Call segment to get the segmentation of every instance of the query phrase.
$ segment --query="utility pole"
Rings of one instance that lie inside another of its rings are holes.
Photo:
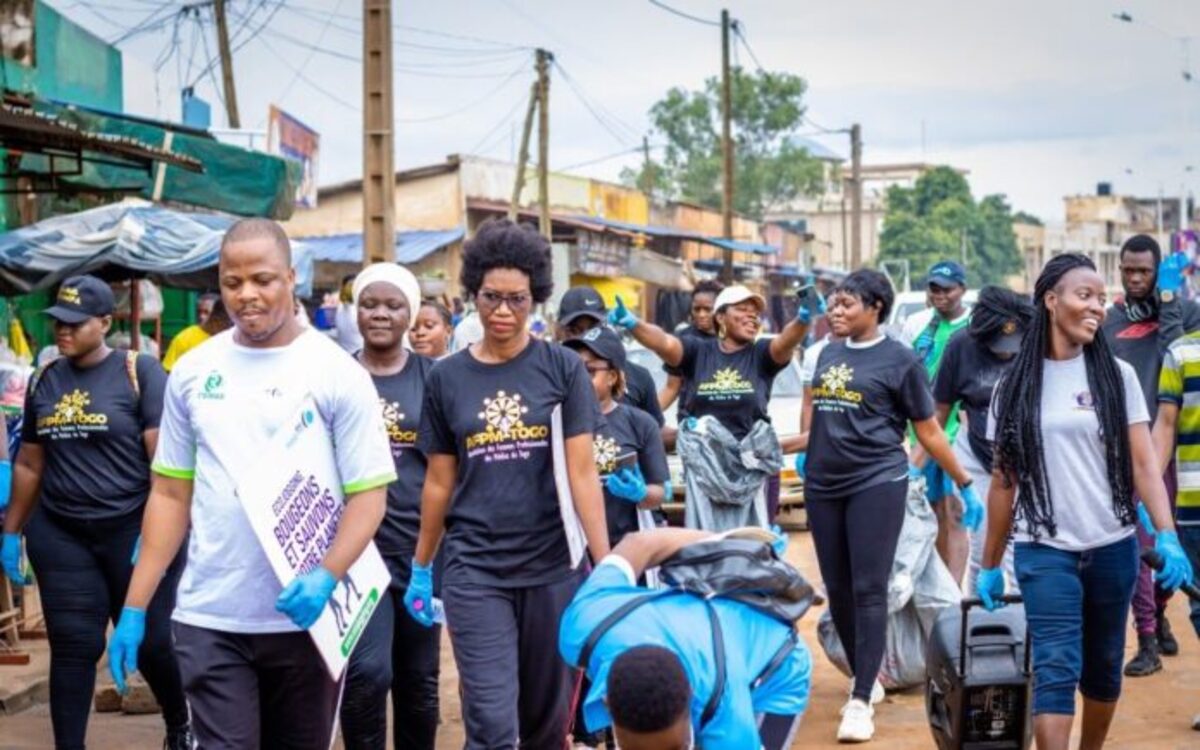
[[[651,202],[653,201],[653,189],[656,182],[656,177],[650,155],[650,150],[648,136],[643,135],[643,155],[644,159],[643,170],[642,188]]]
[[[373,262],[395,262],[395,224],[394,125],[391,0],[363,0],[363,131],[364,141],[363,164],[363,255],[364,266]]]
[[[535,110],[540,96],[540,83],[536,81],[531,85],[530,96],[525,118],[516,165],[516,171],[513,190],[508,215],[510,221],[516,222],[518,218],[518,210],[520,197],[525,181],[525,174],[529,153],[529,147]]]
[[[733,239],[733,224],[734,176],[733,149],[731,129],[731,98],[730,45],[730,17],[727,9],[723,9],[721,14],[722,64],[721,109],[722,124],[723,188],[722,192],[723,236],[728,239]],[[733,251],[723,247],[723,259],[721,275],[722,282],[727,285],[733,283]]]
[[[240,129],[240,118],[237,105],[231,53],[225,7],[225,0],[213,0],[213,9],[214,13],[218,47],[222,70],[224,94],[229,127],[233,129]]]
[[[552,226],[550,217],[548,175],[549,143],[549,66],[554,57],[550,52],[539,48],[536,52],[536,62],[539,94],[538,103],[538,131],[539,135],[538,184],[540,215],[539,230],[548,240],[552,240]]]
[[[851,270],[855,270],[861,267],[863,262],[862,253],[862,198],[863,194],[861,168],[862,145],[860,124],[854,123],[850,128],[851,146],[851,230],[850,234],[851,248]]]

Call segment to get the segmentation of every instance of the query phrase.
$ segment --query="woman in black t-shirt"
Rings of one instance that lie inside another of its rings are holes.
[[[590,376],[602,417],[594,438],[596,463],[604,488],[605,506],[610,545],[615,547],[627,533],[652,528],[656,525],[652,511],[660,507],[669,489],[669,471],[660,433],[656,421],[642,410],[620,403],[625,387],[625,350],[617,334],[607,327],[597,327],[577,338],[565,341],[563,345],[578,352]]]
[[[692,296],[688,324],[676,333],[679,338],[696,337],[703,339],[715,339],[718,332],[714,312],[716,297],[725,288],[719,281],[705,280],[698,282]],[[688,394],[687,384],[679,367],[663,364],[663,370],[669,375],[662,391],[658,395],[660,407],[665,410],[678,398],[686,402]],[[688,415],[682,404],[677,411],[677,421],[683,421]]]
[[[549,243],[531,227],[501,220],[484,223],[463,250],[461,284],[476,301],[484,339],[436,364],[428,377],[418,442],[428,461],[422,497],[421,528],[404,605],[418,622],[431,624],[434,614],[431,561],[445,533],[443,599],[462,690],[466,740],[468,747],[511,747],[518,737],[523,748],[561,748],[570,714],[571,673],[556,650],[558,621],[578,586],[582,548],[574,548],[564,532],[551,443],[562,439],[570,493],[593,559],[600,560],[609,552],[603,499],[592,447],[598,411],[587,371],[577,354],[559,345],[532,338],[527,328],[530,310],[550,297],[552,286]]]
[[[1033,317],[1034,308],[1027,297],[997,286],[982,288],[968,328],[954,335],[946,346],[933,387],[937,419],[944,427],[954,409],[959,408],[967,415],[965,428],[960,429],[953,448],[960,461],[971,476],[980,495],[986,498],[991,481],[993,443],[987,438],[988,409],[997,382],[1010,367]],[[961,531],[944,528],[939,515],[939,540],[938,549],[956,581],[961,581],[969,559],[967,592],[973,595],[986,534],[986,523],[968,535],[969,549],[948,537]],[[1004,569],[1008,580],[1015,588],[1016,580],[1012,565],[1012,546],[1010,542],[1004,558]],[[947,496],[942,502],[958,502],[953,496]]]
[[[868,741],[874,733],[872,704],[882,697],[875,687],[885,645],[887,618],[887,585],[905,513],[908,484],[908,459],[902,443],[910,421],[922,446],[959,484],[967,506],[980,516],[983,507],[934,416],[934,406],[923,365],[907,347],[883,335],[880,328],[891,309],[895,296],[888,278],[875,270],[856,270],[834,290],[828,316],[833,333],[843,339],[827,345],[820,355],[803,424],[811,426],[800,440],[808,446],[805,476],[806,509],[834,623],[854,674],[851,698],[843,710],[838,741]]]
[[[380,601],[350,658],[340,717],[346,750],[383,749],[387,743],[387,699],[391,692],[394,747],[434,750],[439,716],[438,690],[441,625],[425,629],[409,618],[401,605],[411,576],[410,561],[415,551],[420,521],[420,502],[427,461],[416,445],[427,376],[434,361],[404,348],[403,343],[415,311],[421,309],[420,286],[413,273],[394,263],[380,263],[367,267],[356,277],[352,292],[364,348],[354,356],[371,375],[378,394],[398,479],[388,486],[386,513],[374,540],[392,575],[389,593]]]
[[[107,283],[89,275],[64,280],[54,305],[44,312],[54,320],[55,342],[62,357],[41,368],[31,380],[27,393],[21,447],[14,465],[12,500],[4,522],[4,552],[19,543],[22,530],[44,610],[51,653],[50,680],[51,718],[57,747],[84,747],[97,663],[103,653],[108,622],[145,630],[137,663],[162,708],[169,748],[191,748],[192,741],[179,671],[171,644],[170,619],[184,554],[172,562],[147,611],[122,606],[133,569],[150,482],[150,464],[157,442],[166,374],[154,358],[109,348],[104,340],[112,325],[113,295]],[[16,585],[28,583],[23,571],[5,570]]]
[[[797,347],[803,342],[811,321],[809,309],[801,306],[798,317],[773,338],[758,338],[765,306],[763,298],[742,286],[732,286],[723,290],[714,301],[718,335],[713,338],[689,337],[678,338],[653,325],[639,320],[625,308],[621,299],[610,315],[610,323],[628,329],[639,342],[659,355],[666,365],[677,368],[687,384],[679,409],[691,418],[713,416],[739,441],[760,421],[770,422],[767,409],[774,377],[789,364]]]

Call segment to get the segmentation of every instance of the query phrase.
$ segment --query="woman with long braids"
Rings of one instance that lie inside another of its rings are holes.
[[[1028,297],[998,286],[987,286],[981,290],[966,331],[955,334],[946,346],[933,387],[938,422],[944,427],[959,408],[966,414],[966,429],[960,429],[954,442],[955,454],[974,481],[973,485],[982,496],[986,496],[990,484],[992,465],[992,444],[986,437],[988,408],[997,382],[1012,364],[1033,316],[1033,309]],[[951,530],[948,524],[939,524],[938,549],[956,582],[961,582],[965,570],[969,576],[966,591],[973,592],[987,526],[967,533],[958,528]],[[1004,555],[1004,569],[1009,583],[1015,584],[1011,552]],[[958,499],[947,492],[942,502],[958,504]],[[950,513],[961,513],[961,509],[951,508]]]
[[[997,607],[1005,586],[1000,565],[1010,531],[1014,532],[1016,569],[1033,649],[1034,689],[1034,730],[1039,750],[1067,750],[1074,717],[1076,688],[1083,696],[1081,750],[1102,747],[1120,694],[1125,632],[1138,565],[1133,492],[1141,496],[1157,530],[1155,547],[1166,563],[1157,576],[1159,585],[1173,590],[1192,578],[1192,570],[1176,536],[1165,489],[1151,441],[1149,418],[1136,375],[1129,363],[1115,359],[1101,330],[1106,312],[1105,284],[1089,257],[1068,253],[1049,260],[1035,284],[1035,316],[1010,371],[998,384],[989,416],[989,435],[995,445],[993,478],[988,498],[988,535],[976,588],[988,609]]]

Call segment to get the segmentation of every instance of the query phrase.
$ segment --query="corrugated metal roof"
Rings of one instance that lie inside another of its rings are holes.
[[[704,235],[694,231],[659,225],[644,225],[595,217],[578,217],[579,219],[593,222],[625,231],[634,232],[649,236],[693,241],[739,252],[753,253],[763,255],[780,253],[780,248],[772,245],[734,240]]]
[[[466,231],[460,227],[446,230],[416,230],[396,232],[396,263],[408,264],[419,262],[432,253],[446,246],[462,240]],[[333,235],[296,238],[313,250],[313,256],[316,261],[354,263],[361,262],[363,257],[363,241],[361,233],[348,233]]]

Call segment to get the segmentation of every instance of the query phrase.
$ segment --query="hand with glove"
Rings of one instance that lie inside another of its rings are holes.
[[[976,583],[976,591],[984,606],[989,611],[993,611],[1005,605],[1001,600],[1005,592],[1005,584],[1003,572],[999,567],[994,568],[985,568],[980,571]]]
[[[0,510],[4,510],[9,504],[11,496],[12,478],[12,465],[10,460],[6,459],[0,459]]]
[[[926,498],[930,505],[936,505],[947,495],[953,493],[953,486],[946,473],[937,462],[930,458],[926,461],[923,472],[926,482],[925,492]]]
[[[127,691],[126,679],[138,670],[138,652],[145,635],[145,610],[127,606],[122,611],[109,643],[108,650],[109,666],[117,691],[124,696]]]
[[[1184,285],[1184,278],[1183,273],[1189,263],[1186,254],[1177,252],[1169,255],[1161,261],[1158,267],[1156,281],[1156,288],[1158,292],[1169,292],[1173,294],[1179,293]]]
[[[787,535],[777,523],[770,526],[770,530],[775,536],[775,540],[771,542],[771,546],[779,559],[784,559],[789,539]]]
[[[1194,573],[1191,564],[1181,546],[1175,531],[1163,529],[1157,532],[1155,536],[1155,549],[1163,559],[1163,565],[1161,569],[1155,572],[1154,577],[1158,586],[1164,590],[1175,591],[1183,584],[1192,582]]]
[[[617,295],[615,307],[608,313],[608,321],[610,325],[630,330],[634,329],[639,324],[639,319],[626,308],[622,298]]]
[[[412,573],[404,598],[404,605],[409,614],[416,622],[425,627],[431,627],[435,624],[434,617],[432,563],[423,566],[414,558],[411,563]]]
[[[826,315],[827,311],[827,305],[824,297],[814,289],[810,289],[806,292],[813,297],[802,296],[800,306],[797,312],[796,319],[802,324],[808,325],[816,318]],[[815,298],[815,302],[810,302],[809,299]]]
[[[679,423],[680,430],[695,431],[698,426],[698,421],[696,417],[688,416]]]
[[[609,475],[605,482],[605,489],[615,497],[634,504],[640,503],[647,497],[648,489],[640,468],[635,466],[622,468],[616,472]]]
[[[985,517],[985,507],[973,484],[960,488],[960,494],[964,508],[962,524],[969,532],[976,532],[980,527]]]
[[[800,452],[795,456],[794,468],[798,477],[805,478],[806,464],[806,452]]]
[[[322,566],[317,566],[312,571],[294,579],[283,589],[276,602],[276,609],[289,617],[295,625],[303,629],[308,629],[316,622],[336,587],[337,581],[332,574]]]
[[[0,562],[6,575],[15,587],[28,585],[32,582],[30,577],[21,568],[21,535],[17,533],[4,533],[0,547]]]

